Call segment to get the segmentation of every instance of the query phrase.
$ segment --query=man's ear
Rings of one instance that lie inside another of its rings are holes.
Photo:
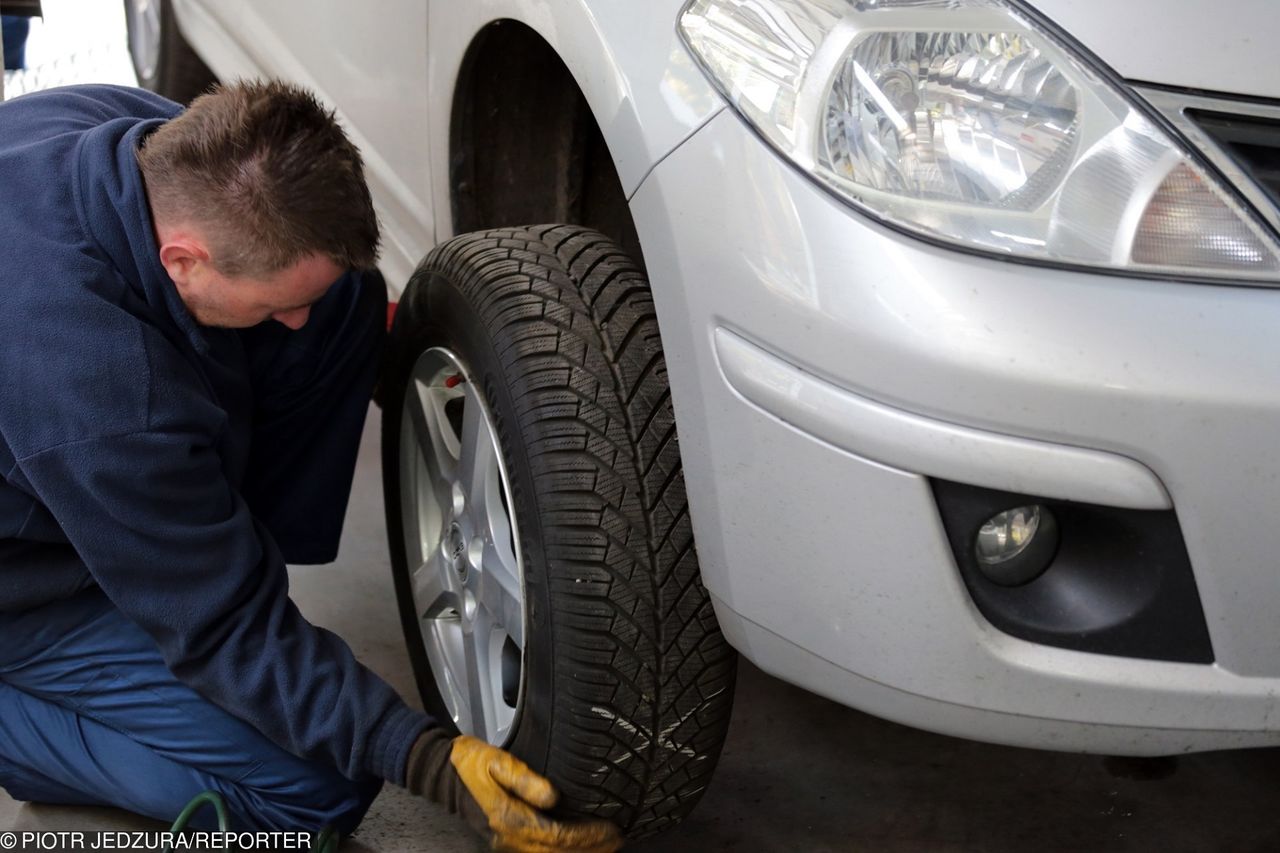
[[[198,238],[185,234],[176,234],[163,241],[159,251],[159,259],[171,279],[179,286],[187,285],[191,281],[193,272],[198,266],[209,262],[209,251]]]

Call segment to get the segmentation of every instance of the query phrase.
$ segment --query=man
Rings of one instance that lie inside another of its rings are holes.
[[[114,805],[165,821],[207,788],[223,794],[241,829],[355,829],[385,779],[447,805],[508,850],[614,850],[620,845],[616,828],[604,822],[558,822],[542,814],[556,799],[550,784],[507,753],[470,738],[452,739],[355,660],[341,639],[306,622],[288,598],[285,562],[320,563],[334,559],[385,320],[385,286],[373,272],[379,233],[358,153],[328,113],[306,92],[280,83],[239,83],[197,99],[188,110],[142,91],[103,86],[71,87],[0,103],[0,668],[0,782],[17,800]]]

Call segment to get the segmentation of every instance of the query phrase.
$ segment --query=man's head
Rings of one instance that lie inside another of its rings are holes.
[[[248,327],[272,318],[297,329],[306,322],[309,308],[346,269],[372,267],[377,255],[378,229],[359,154],[333,117],[309,92],[286,83],[274,82],[234,82],[196,99],[184,113],[149,134],[138,154],[160,249],[160,259],[197,322],[207,326]]]

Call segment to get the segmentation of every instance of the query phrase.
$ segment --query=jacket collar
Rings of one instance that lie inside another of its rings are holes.
[[[160,262],[154,226],[136,153],[146,135],[163,123],[164,119],[117,118],[87,131],[77,148],[77,206],[83,228],[131,288],[137,292],[158,315],[169,317],[180,333],[201,356],[208,354],[209,344],[203,331],[180,298],[176,286]]]

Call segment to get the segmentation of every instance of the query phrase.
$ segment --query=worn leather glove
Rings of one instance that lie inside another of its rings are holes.
[[[614,824],[600,820],[568,821],[553,819],[542,812],[555,806],[559,796],[552,784],[510,753],[467,735],[452,737],[438,729],[429,729],[418,738],[411,750],[406,769],[406,786],[410,792],[446,806],[452,812],[461,815],[480,835],[489,838],[495,850],[516,853],[550,853],[554,851],[574,851],[578,853],[612,853],[622,847],[622,836]]]

